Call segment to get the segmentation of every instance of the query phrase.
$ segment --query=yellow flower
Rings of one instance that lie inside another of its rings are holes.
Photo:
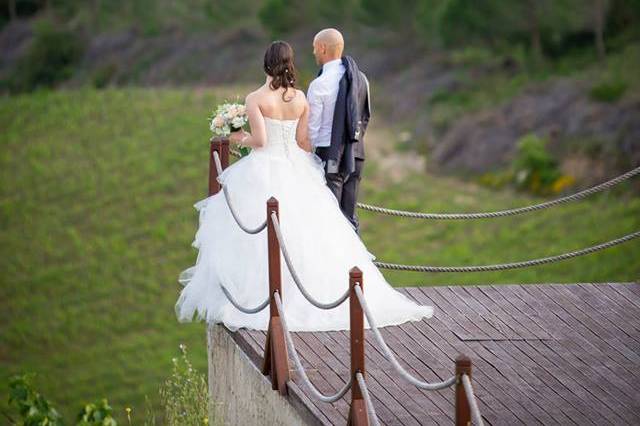
[[[575,183],[575,178],[571,176],[567,175],[564,175],[554,181],[552,185],[552,191],[555,193],[559,193],[563,191],[565,189],[571,186]]]

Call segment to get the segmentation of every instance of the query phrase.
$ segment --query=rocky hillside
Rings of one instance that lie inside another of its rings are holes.
[[[432,151],[432,164],[441,170],[459,173],[484,173],[508,166],[514,157],[516,150],[515,142],[523,135],[530,133],[546,136],[551,141],[549,147],[559,158],[565,158],[565,172],[581,180],[600,181],[613,170],[627,169],[640,165],[640,98],[636,97],[614,103],[598,102],[589,98],[590,86],[588,82],[566,78],[535,85],[502,106],[465,116],[452,125]]]
[[[609,61],[617,65],[609,67],[591,63],[576,65],[569,75],[559,76],[548,73],[541,78],[529,76],[521,64],[513,58],[484,56],[479,59],[465,51],[428,50],[414,43],[398,39],[397,35],[359,26],[345,32],[348,53],[356,58],[371,80],[375,120],[391,128],[399,136],[393,144],[426,154],[429,170],[460,175],[476,175],[507,168],[515,156],[517,139],[532,132],[550,140],[549,149],[561,161],[566,172],[583,184],[588,184],[640,164],[640,86],[637,77],[630,77],[639,61],[627,61],[626,56],[640,54],[640,49],[635,45],[611,53]],[[270,38],[263,30],[243,27],[224,31],[187,33],[177,28],[154,35],[146,35],[134,29],[106,32],[84,37],[82,55],[69,78],[62,83],[62,87],[126,85],[157,86],[217,86],[232,83],[260,84],[262,80],[261,59],[263,50]],[[0,80],[8,79],[33,42],[33,21],[18,20],[6,26],[0,33]],[[297,31],[285,38],[295,47],[303,88],[314,77],[317,67],[310,52],[314,31]],[[593,92],[598,84],[611,80],[613,76],[629,80],[612,99],[594,99]]]

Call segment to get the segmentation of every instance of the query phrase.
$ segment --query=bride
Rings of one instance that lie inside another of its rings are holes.
[[[265,84],[247,96],[245,101],[251,132],[233,132],[230,141],[252,147],[250,154],[238,160],[219,175],[218,180],[227,190],[240,220],[245,226],[255,228],[266,219],[266,201],[273,196],[279,201],[279,221],[284,243],[301,283],[312,297],[323,303],[330,303],[345,293],[348,287],[350,269],[356,265],[363,273],[363,292],[378,326],[385,326],[432,317],[432,307],[417,304],[390,286],[372,261],[375,257],[369,252],[341,210],[336,198],[326,184],[322,162],[311,150],[307,132],[309,106],[303,92],[295,88],[296,73],[293,63],[293,50],[286,42],[276,41],[269,46],[264,57]],[[181,272],[178,281],[184,286],[175,305],[176,316],[180,322],[203,320],[222,324],[234,331],[240,328],[263,330],[268,328],[269,310],[265,309],[255,314],[243,314],[231,304],[221,289],[222,284],[240,305],[253,308],[268,298],[268,278],[267,233],[247,234],[238,227],[221,192],[198,201],[193,205],[199,212],[199,225],[192,244],[199,251],[195,264]],[[288,326],[291,331],[349,330],[349,303],[344,303],[332,310],[322,310],[310,304],[297,288],[285,263],[282,262],[282,300]]]

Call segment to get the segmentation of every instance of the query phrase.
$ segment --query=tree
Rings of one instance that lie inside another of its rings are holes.
[[[604,29],[605,18],[606,12],[605,0],[594,0],[594,32],[596,49],[599,59],[602,60],[605,58]]]
[[[16,0],[9,0],[8,4],[10,20],[13,21],[17,18],[16,5]]]
[[[381,26],[403,32],[407,30],[413,30],[413,19],[420,0],[399,0],[392,2],[385,0],[360,0],[360,15],[363,22],[369,25],[377,26]]]

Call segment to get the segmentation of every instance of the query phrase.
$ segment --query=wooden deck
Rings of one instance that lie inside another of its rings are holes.
[[[453,374],[454,358],[460,353],[466,353],[473,361],[473,382],[480,409],[487,424],[495,425],[534,424],[562,424],[597,425],[640,424],[640,284],[554,284],[404,288],[400,290],[421,303],[434,305],[435,311],[432,319],[381,329],[387,343],[410,372],[429,381],[444,379]],[[453,424],[453,389],[435,392],[419,390],[399,377],[377,348],[370,331],[366,331],[368,341],[365,349],[369,387],[381,423],[389,425]],[[349,375],[349,339],[348,332],[295,333],[294,340],[310,379],[323,393],[334,393]],[[318,424],[345,425],[350,394],[334,404],[318,402],[310,398],[298,383],[289,387],[290,397],[302,402],[318,419]],[[265,332],[243,330],[233,334],[235,340],[256,364],[260,365],[265,337]]]

